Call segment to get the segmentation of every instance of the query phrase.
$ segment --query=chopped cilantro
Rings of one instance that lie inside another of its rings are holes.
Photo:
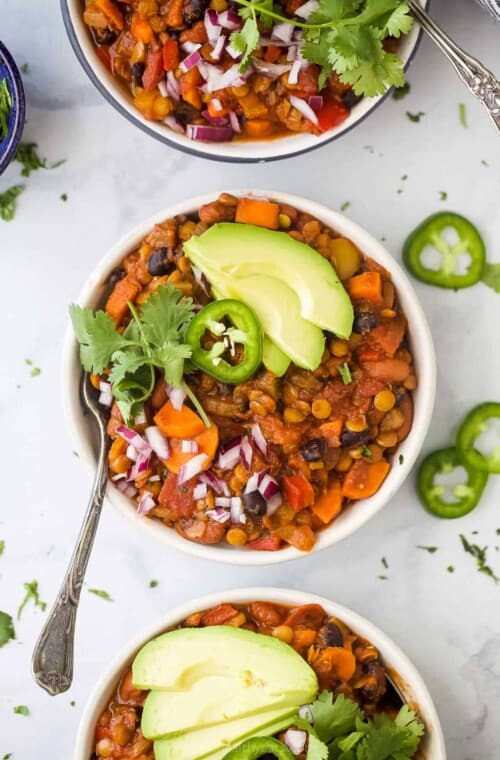
[[[398,460],[400,465],[402,465],[404,462],[404,455],[400,454]]]
[[[0,218],[5,221],[10,221],[14,218],[16,207],[16,199],[24,190],[24,185],[16,185],[12,186],[2,193],[0,193]]]
[[[32,377],[35,377],[41,374],[41,369],[38,367],[33,367],[30,373],[31,378]]]
[[[429,554],[433,554],[437,552],[439,547],[433,546],[417,545],[416,549],[417,548],[421,549],[428,552]]]
[[[70,700],[70,706],[73,707],[77,704],[76,703],[73,699],[71,702]]]
[[[60,196],[61,201],[66,202],[68,200],[68,196],[67,193],[62,193]]]
[[[14,706],[13,711],[16,715],[17,714],[25,716],[29,716],[30,712],[28,707],[24,705]]]
[[[447,568],[447,571],[450,573],[454,573],[455,569],[453,565],[449,565]]]
[[[420,122],[421,118],[421,117],[425,115],[425,112],[420,111],[416,113],[412,113],[408,111],[407,110],[406,114],[408,118],[411,122],[418,123]]]
[[[384,575],[377,575],[378,579],[383,580],[389,580],[388,576]]]
[[[0,556],[4,553],[5,547],[5,542],[4,540],[0,540]]]
[[[11,640],[15,639],[15,632],[12,617],[7,613],[0,610],[0,648],[7,644]]]
[[[344,212],[346,210],[350,207],[351,203],[350,201],[345,201],[340,207],[340,211]]]
[[[481,160],[481,164],[484,166],[489,167],[489,165],[486,160],[482,159],[484,160]]]
[[[346,361],[340,366],[338,368],[339,372],[342,378],[344,385],[348,385],[352,380],[352,376],[348,365]]]
[[[30,600],[32,600],[35,606],[39,608],[43,613],[47,606],[45,602],[40,599],[38,583],[35,579],[31,582],[24,582],[24,588],[26,593],[17,613],[17,619],[19,620],[24,609]]]
[[[9,759],[13,757],[12,753],[6,753],[8,754],[4,754],[2,760],[11,760]]]
[[[464,128],[468,128],[467,120],[466,105],[463,103],[459,103],[459,119],[461,124]]]
[[[448,199],[448,195],[446,191],[439,191],[440,200],[442,201],[446,201]]]
[[[388,566],[389,568],[388,563],[385,557],[382,557],[381,562],[385,569],[386,568],[387,570]]]
[[[500,578],[497,577],[489,565],[487,565],[487,547],[481,547],[476,544],[471,544],[462,533],[460,537],[464,550],[476,559],[477,567],[478,571],[490,577],[496,583],[500,582]]]
[[[104,590],[89,588],[88,592],[102,599],[110,602],[114,601],[110,595],[109,594],[109,593]]]
[[[0,82],[0,140],[8,136],[8,121],[13,102],[7,78],[3,78]]]
[[[407,81],[403,86],[395,88],[392,94],[393,100],[403,100],[410,91],[410,85]]]
[[[26,62],[22,64],[20,68],[21,73],[26,74],[30,73],[29,72],[29,64]]]
[[[496,531],[496,535],[500,535],[500,528],[497,528]]]
[[[64,163],[64,159],[50,165],[47,164],[47,160],[39,157],[36,143],[20,143],[20,144],[15,155],[15,160],[19,162],[23,165],[21,172],[22,176],[28,177],[32,171],[35,171],[41,168],[48,169],[54,169]]]
[[[367,459],[371,460],[373,456],[371,449],[367,446],[365,444],[362,448],[362,456]]]
[[[158,585],[158,581],[156,580],[150,580],[149,585],[150,588],[156,588]]]
[[[492,264],[486,261],[483,271],[481,279],[484,284],[493,289],[496,293],[500,293],[500,263]]]

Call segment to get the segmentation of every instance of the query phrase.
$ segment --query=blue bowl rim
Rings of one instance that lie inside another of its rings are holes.
[[[18,68],[11,54],[4,44],[0,40],[0,57],[7,68],[9,83],[12,88],[13,109],[15,114],[14,125],[9,137],[6,149],[0,156],[0,175],[5,170],[14,156],[20,142],[25,122],[25,94],[21,76]]]
[[[67,0],[59,0],[64,24],[72,47],[83,69],[96,88],[115,109],[131,123],[138,127],[144,132],[166,145],[186,154],[217,162],[241,164],[253,164],[266,163],[294,157],[305,154],[329,144],[345,135],[364,121],[383,102],[392,94],[395,88],[391,88],[373,104],[361,118],[343,131],[316,145],[313,144],[305,148],[292,153],[285,151],[281,154],[265,157],[258,157],[246,158],[211,155],[194,147],[188,148],[170,140],[167,135],[163,136],[151,129],[141,120],[125,110],[104,85],[96,74],[86,58],[80,45],[75,32],[68,7]],[[417,37],[415,45],[404,66],[405,73],[413,60],[419,47],[423,34],[422,28],[420,28]],[[428,11],[432,0],[424,0],[424,5]]]

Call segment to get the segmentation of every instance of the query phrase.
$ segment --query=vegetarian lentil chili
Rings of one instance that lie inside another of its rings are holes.
[[[274,551],[289,545],[306,552],[314,548],[317,532],[331,524],[346,506],[377,493],[389,471],[397,448],[410,432],[413,415],[412,391],[416,386],[416,376],[408,341],[407,325],[389,272],[367,257],[350,241],[311,216],[288,205],[265,202],[276,207],[275,218],[288,237],[305,242],[322,267],[326,261],[334,265],[345,300],[354,313],[353,331],[347,340],[320,332],[325,348],[314,371],[291,364],[280,378],[262,366],[249,380],[230,385],[199,369],[186,376],[186,387],[212,423],[207,429],[199,415],[177,399],[178,389],[168,389],[161,371],[156,369],[141,412],[126,425],[105,374],[90,376],[96,388],[104,389],[104,403],[111,407],[107,431],[112,441],[109,456],[110,477],[121,491],[137,500],[139,513],[160,521],[189,540],[203,544],[224,543],[253,550]],[[192,297],[196,310],[213,301],[206,279],[193,269],[183,250],[184,243],[222,221],[230,223],[254,210],[251,199],[223,194],[191,215],[181,215],[156,225],[111,274],[107,284],[112,287],[105,309],[122,331],[130,321],[129,301],[136,312],[168,283],[185,296]],[[142,449],[149,449],[138,468]]]
[[[180,623],[179,628],[195,628],[221,625],[247,629],[260,634],[272,636],[292,646],[309,664],[317,675],[320,690],[329,690],[335,698],[341,695],[359,705],[368,718],[382,712],[394,717],[402,703],[387,678],[385,669],[378,650],[369,642],[352,631],[338,618],[329,617],[319,604],[308,604],[294,608],[265,601],[255,601],[248,604],[223,603],[213,608],[194,613]],[[129,668],[122,676],[106,707],[98,720],[95,732],[95,747],[91,759],[106,758],[114,760],[154,760],[153,742],[143,736],[140,726],[143,706],[148,692],[135,688],[132,681],[132,672]],[[304,760],[306,753],[296,754],[297,760]]]
[[[131,95],[135,106],[145,119],[165,123],[169,128],[194,140],[217,142],[267,139],[293,133],[321,134],[344,122],[363,94],[376,95],[384,92],[392,84],[400,87],[404,82],[402,64],[395,54],[399,40],[386,36],[388,11],[395,10],[391,27],[397,36],[408,31],[412,23],[405,6],[397,10],[399,0],[376,11],[376,28],[368,30],[377,53],[367,64],[365,57],[371,46],[359,51],[359,74],[353,75],[353,84],[343,83],[326,58],[323,70],[315,52],[302,51],[303,33],[293,22],[302,26],[319,4],[314,0],[280,0],[274,11],[290,22],[271,23],[278,17],[253,19],[255,35],[247,26],[243,31],[241,47],[229,36],[242,30],[241,6],[233,0],[123,0],[88,0],[82,17],[89,28],[99,58]]]

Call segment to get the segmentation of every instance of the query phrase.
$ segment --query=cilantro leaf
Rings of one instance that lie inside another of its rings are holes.
[[[370,97],[382,94],[391,86],[399,87],[404,84],[405,79],[401,61],[398,57],[391,53],[384,52],[382,47],[378,60],[368,61],[363,61],[354,69],[345,72],[340,75],[340,80],[345,84],[350,84],[355,94]]]
[[[80,359],[85,370],[99,375],[108,367],[115,352],[126,346],[128,342],[118,333],[114,322],[108,314],[101,310],[94,313],[89,307],[83,308],[74,304],[70,307],[70,315],[76,337],[80,344]]]
[[[392,96],[394,100],[403,100],[410,91],[410,86],[409,82],[405,82],[405,84],[401,87],[395,88]]]
[[[106,601],[112,602],[113,600],[109,593],[104,590],[92,588],[88,588],[88,592]]]
[[[0,218],[5,221],[10,221],[14,218],[16,206],[15,200],[24,190],[24,185],[16,185],[7,189],[7,190],[0,194]]]
[[[63,159],[48,166],[47,161],[45,158],[41,159],[37,151],[38,145],[35,143],[20,143],[15,155],[14,160],[20,162],[23,166],[21,172],[21,176],[28,177],[32,171],[35,171],[41,168],[48,169],[52,169],[56,168],[64,163]]]
[[[0,648],[7,644],[11,640],[15,639],[15,633],[12,616],[5,612],[0,611]]]
[[[240,71],[244,72],[247,69],[250,62],[250,58],[257,46],[260,35],[255,14],[247,18],[241,30],[233,33],[231,36],[231,46],[243,55],[240,63]]]
[[[24,705],[18,705],[20,706],[16,706],[12,709],[15,714],[19,714],[25,716],[29,716],[30,712],[28,707]]]
[[[5,542],[4,540],[0,540],[0,556],[4,553],[5,547]]]
[[[24,609],[30,600],[33,600],[34,605],[44,612],[47,606],[46,602],[42,601],[39,594],[38,583],[35,579],[31,582],[24,582],[24,588],[26,593],[22,602],[18,609],[17,618],[19,620]]]
[[[352,380],[352,376],[347,362],[345,362],[340,366],[338,368],[339,374],[341,375],[344,385],[349,385]]]
[[[149,297],[142,307],[140,317],[142,328],[141,332],[147,341],[158,348],[170,342],[177,342],[183,340],[190,322],[194,314],[194,305],[192,299],[183,297],[181,291],[169,283],[159,289]]]
[[[407,34],[411,29],[413,21],[410,15],[409,7],[405,2],[397,6],[391,13],[385,23],[384,30],[388,36],[398,38],[403,34]]]
[[[500,293],[500,263],[493,264],[486,262],[482,275],[481,279],[484,284],[493,289],[496,293]]]
[[[333,701],[333,693],[324,690],[311,705],[311,709],[314,721],[314,729],[319,739],[327,743],[336,738],[354,730],[357,718],[362,716],[363,714],[358,705],[341,694]]]

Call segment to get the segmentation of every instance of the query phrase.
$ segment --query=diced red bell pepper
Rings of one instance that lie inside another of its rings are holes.
[[[97,56],[110,72],[112,69],[111,58],[108,46],[98,46],[94,48]]]
[[[321,131],[324,132],[340,124],[348,118],[349,114],[349,110],[339,101],[334,98],[328,98],[330,99],[325,99],[323,107],[318,115],[318,126]]]
[[[164,71],[163,64],[163,54],[161,50],[157,52],[150,52],[147,59],[146,66],[142,79],[144,90],[147,92],[151,91],[156,87],[162,76]]]
[[[178,42],[172,38],[168,38],[165,42],[163,48],[163,66],[166,71],[174,70],[178,66],[180,61],[179,48]]]
[[[295,511],[299,511],[313,504],[315,496],[311,483],[301,474],[297,474],[283,478],[283,485],[287,501]]]
[[[281,545],[281,539],[277,536],[268,535],[270,536],[262,536],[259,538],[252,541],[247,544],[248,548],[255,550],[274,551],[280,549]]]

